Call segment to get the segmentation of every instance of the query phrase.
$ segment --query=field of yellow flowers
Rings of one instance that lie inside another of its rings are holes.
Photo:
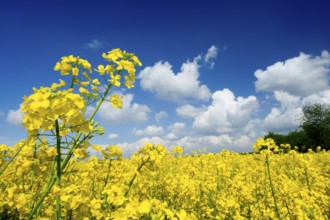
[[[25,97],[20,109],[24,113],[23,124],[27,131],[27,138],[12,146],[0,144],[0,220],[15,219],[124,219],[177,219],[182,220],[187,219],[330,219],[330,152],[318,150],[302,154],[298,153],[288,145],[277,146],[272,139],[258,139],[253,147],[254,154],[241,154],[225,150],[216,154],[199,151],[185,154],[182,147],[176,146],[171,151],[159,144],[147,143],[129,158],[123,158],[121,148],[114,146],[105,147],[91,144],[93,137],[104,134],[104,129],[93,119],[101,105],[106,101],[111,102],[114,108],[123,108],[122,96],[111,92],[112,87],[119,87],[123,84],[127,89],[134,88],[136,66],[143,65],[135,55],[119,49],[115,49],[101,55],[108,64],[100,64],[94,71],[99,74],[93,76],[93,68],[88,61],[72,55],[63,57],[53,68],[65,77],[69,77],[67,81],[61,79],[49,87],[33,88],[33,94]],[[89,156],[88,151],[91,147],[101,153],[102,157]],[[89,105],[93,105],[94,112],[88,117],[84,116]]]
[[[285,154],[275,154],[270,151],[263,151],[259,154],[240,154],[224,150],[217,154],[202,154],[182,155],[182,148],[176,146],[171,153],[160,145],[153,145],[148,143],[129,159],[122,158],[121,149],[115,146],[111,146],[105,149],[95,145],[94,148],[103,154],[103,158],[92,157],[84,161],[78,159],[72,160],[62,174],[61,187],[54,187],[45,199],[42,205],[37,212],[37,219],[54,219],[56,194],[61,198],[61,215],[66,219],[328,219],[330,212],[330,152],[323,152],[300,154],[292,150]],[[42,195],[43,187],[51,176],[52,168],[54,164],[46,146],[41,145],[36,155],[29,145],[21,150],[20,157],[1,176],[0,212],[3,216],[25,219]],[[9,156],[15,152],[19,146],[11,148],[1,144],[1,168],[4,164],[4,157]]]

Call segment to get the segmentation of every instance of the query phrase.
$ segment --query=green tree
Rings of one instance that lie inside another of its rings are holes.
[[[265,139],[270,138],[271,138],[275,141],[276,145],[280,146],[282,144],[290,144],[292,148],[297,147],[299,152],[305,152],[307,151],[307,147],[312,146],[307,144],[311,142],[309,139],[309,138],[304,130],[295,130],[297,131],[292,131],[290,132],[286,135],[270,132],[265,136],[264,137]]]
[[[303,106],[303,114],[301,127],[305,132],[309,139],[307,144],[315,149],[317,146],[321,146],[323,150],[324,149],[330,150],[330,106],[322,104],[311,104]]]
[[[311,146],[307,144],[310,142],[310,141],[305,131],[303,130],[295,130],[297,131],[292,131],[285,136],[285,142],[290,144],[292,148],[294,147],[298,147],[298,151],[301,152],[306,152],[307,150],[307,148],[305,147]]]
[[[288,143],[286,141],[286,136],[281,134],[270,132],[265,136],[264,135],[264,139],[270,138],[274,140],[277,146],[282,145],[280,144],[284,144]]]

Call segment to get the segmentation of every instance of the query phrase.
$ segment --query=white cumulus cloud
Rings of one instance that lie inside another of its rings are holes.
[[[280,103],[280,107],[273,107],[270,112],[263,121],[263,126],[267,131],[278,132],[287,132],[298,127],[300,123],[299,119],[301,118],[302,112],[301,107],[302,103],[302,99],[298,96],[291,95],[287,92],[279,91],[275,91],[274,94],[275,100]]]
[[[135,103],[133,101],[134,96],[131,94],[127,94],[123,96],[123,109],[115,109],[113,108],[111,103],[110,102],[106,102],[102,104],[98,112],[98,114],[104,121],[111,122],[119,123],[140,122],[144,122],[148,120],[148,115],[151,111],[149,107],[146,105]]]
[[[185,123],[180,122],[176,122],[173,124],[168,126],[168,128],[167,128],[169,132],[168,133],[165,137],[165,139],[172,140],[176,140],[186,135],[185,127],[186,129]]]
[[[208,106],[206,110],[196,116],[193,123],[193,127],[199,131],[207,133],[226,133],[230,132],[239,131],[246,126],[251,119],[252,114],[258,107],[258,102],[255,96],[250,96],[246,98],[240,97],[236,98],[232,91],[228,89],[224,89],[220,91],[216,91],[212,96],[212,104]]]
[[[328,89],[308,96],[304,98],[303,97],[302,103],[305,104],[312,104],[319,103],[326,104],[330,105],[330,89]]]
[[[287,132],[298,127],[300,123],[299,119],[301,115],[302,111],[300,107],[296,108],[283,109],[279,108],[272,108],[271,111],[264,120],[264,126],[267,131],[278,132]]]
[[[155,114],[155,118],[156,122],[159,122],[163,119],[168,117],[168,113],[164,111],[161,111]]]
[[[260,70],[260,69],[255,72],[255,76],[257,79],[255,86],[257,91],[283,91],[291,94],[297,96],[306,96],[329,89],[330,57],[329,53],[327,51],[323,51],[320,56],[315,56],[309,55],[302,53],[298,56],[287,60],[283,62],[278,62],[270,66],[265,70]]]
[[[330,62],[330,56],[327,51],[323,51],[320,56],[309,55],[302,53],[298,56],[287,60],[283,62],[278,62],[270,66],[265,70],[258,70],[254,73],[257,79],[255,83],[256,89],[258,91],[263,91],[272,92],[276,102],[280,104],[280,106],[273,106],[267,116],[263,119],[261,121],[262,126],[265,130],[275,132],[287,132],[291,130],[298,129],[301,123],[302,107],[305,104],[323,103],[330,104],[330,88],[329,84]]]
[[[206,107],[205,106],[199,107],[195,107],[189,104],[181,106],[180,106],[176,109],[176,113],[180,116],[184,118],[194,118],[200,114],[200,113],[204,112]]]
[[[299,96],[295,96],[290,94],[286,92],[280,91],[275,91],[274,94],[276,100],[280,103],[282,108],[287,109],[289,109],[299,107],[299,106],[301,102],[301,98]]]
[[[317,103],[330,104],[330,90],[324,90],[324,91],[313,94],[303,98],[301,97],[292,95],[286,92],[280,91],[275,91],[274,94],[275,100],[281,105],[278,107],[272,107],[270,112],[261,123],[262,123],[264,128],[268,131],[277,132],[287,132],[298,128],[301,123],[301,119],[303,114],[302,111],[302,106],[306,104],[313,104]]]
[[[209,89],[206,85],[202,85],[199,79],[199,67],[198,62],[199,58],[196,58],[192,61],[188,61],[181,66],[181,71],[177,74],[173,72],[171,64],[167,62],[158,62],[153,66],[144,68],[139,74],[137,78],[141,80],[140,84],[143,90],[148,91],[154,93],[157,98],[164,100],[172,101],[177,102],[181,102],[185,100],[200,100],[207,101],[210,97],[211,94]]]
[[[117,143],[122,148],[124,156],[129,156],[135,152],[143,146],[146,142],[150,142],[153,144],[161,144],[169,150],[178,145],[182,147],[186,153],[190,153],[194,150],[204,149],[208,152],[212,152],[217,153],[225,149],[242,152],[243,151],[253,151],[252,145],[255,140],[246,135],[236,135],[223,134],[219,135],[215,135],[197,136],[192,136],[186,135],[179,138],[171,138],[155,136],[151,137],[144,137],[138,140],[131,142]]]
[[[129,157],[134,153],[138,151],[141,148],[148,142],[152,143],[153,144],[161,144],[167,147],[166,141],[160,137],[156,136],[154,137],[144,137],[136,141],[132,142],[126,142],[118,143],[117,146],[121,147],[122,151],[124,156]]]
[[[145,128],[146,129],[142,129],[136,130],[138,129],[133,129],[133,134],[136,136],[157,136],[162,134],[163,132],[163,128],[159,126],[151,125],[150,125]]]
[[[23,117],[23,115],[20,109],[16,109],[18,110],[9,110],[9,112],[6,119],[8,123],[16,126],[22,125]]]
[[[116,139],[120,136],[118,134],[114,133],[110,133],[108,136],[109,139]]]

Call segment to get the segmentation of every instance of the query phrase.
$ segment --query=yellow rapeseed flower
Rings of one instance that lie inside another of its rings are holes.
[[[110,74],[110,78],[109,82],[113,85],[118,87],[121,85],[120,78],[121,80],[121,75],[117,74],[117,75]]]
[[[123,96],[119,96],[118,94],[114,94],[110,95],[110,100],[112,104],[112,105],[114,108],[118,108],[122,109],[123,105],[122,98],[123,100]]]
[[[79,91],[82,95],[89,95],[90,94],[88,90],[82,87],[81,88],[80,86]]]

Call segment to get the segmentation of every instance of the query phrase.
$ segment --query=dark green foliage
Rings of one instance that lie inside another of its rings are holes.
[[[286,135],[270,132],[263,138],[272,138],[278,146],[282,144],[288,143],[293,147],[298,147],[298,152],[306,152],[309,147],[315,151],[318,146],[321,146],[322,149],[330,150],[330,106],[319,104],[314,104],[312,105],[307,105],[303,106],[303,116],[301,119],[301,129],[296,131],[292,131]]]
[[[270,132],[265,136],[264,137],[265,139],[270,138],[271,138],[275,141],[276,145],[280,146],[282,144],[290,144],[292,148],[294,147],[298,147],[298,151],[301,152],[306,152],[308,146],[313,146],[307,143],[309,143],[310,142],[304,130],[299,130],[295,131],[292,131],[286,135]]]
[[[326,149],[329,150],[330,144],[330,106],[319,104],[316,104],[312,105],[305,105],[303,108],[302,128],[306,133],[309,139],[310,143],[314,148],[318,146],[322,146],[322,149]]]
[[[305,131],[303,130],[296,130],[298,131],[293,131],[286,135],[286,139],[287,143],[288,143],[293,147],[297,146],[299,152],[307,152],[307,147],[312,146],[312,142],[311,144],[310,141]]]
[[[280,146],[279,145],[288,143],[286,139],[286,135],[279,134],[271,132],[269,132],[265,137],[264,135],[264,139],[270,138],[274,140],[276,144],[276,145]]]

